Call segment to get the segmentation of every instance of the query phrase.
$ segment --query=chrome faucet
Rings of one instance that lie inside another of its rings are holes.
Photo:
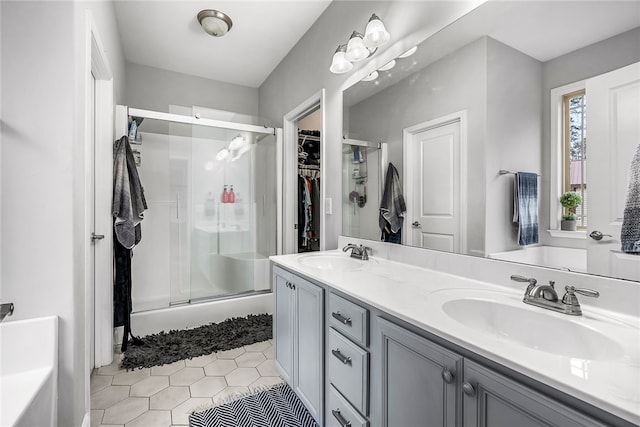
[[[348,252],[346,251],[351,250],[351,257],[362,260],[369,260],[369,254],[372,249],[368,247],[362,245],[358,245],[350,243],[343,248],[343,252]]]
[[[14,304],[12,303],[4,303],[0,304],[0,323],[5,317],[13,315],[14,310]]]
[[[580,304],[577,298],[576,293],[586,296],[597,298],[599,297],[599,292],[588,289],[576,288],[573,286],[565,286],[566,293],[560,301],[553,282],[555,281],[549,281],[549,285],[541,285],[533,278],[525,278],[521,276],[511,276],[511,280],[530,283],[524,294],[523,302],[528,304],[566,314],[580,316],[582,312]]]

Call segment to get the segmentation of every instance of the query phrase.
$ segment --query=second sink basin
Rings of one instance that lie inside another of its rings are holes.
[[[569,316],[565,319],[530,308],[519,301],[494,292],[470,291],[472,292],[461,292],[443,302],[441,309],[447,316],[469,328],[487,334],[504,341],[510,341],[529,348],[545,352],[573,358],[596,360],[616,359],[624,355],[624,350],[619,344],[591,326],[585,325],[582,318],[574,318]]]
[[[305,266],[323,270],[348,271],[356,270],[362,268],[366,263],[372,261],[363,261],[352,258],[347,255],[337,254],[307,254],[309,255],[304,255],[299,258],[300,263]]]

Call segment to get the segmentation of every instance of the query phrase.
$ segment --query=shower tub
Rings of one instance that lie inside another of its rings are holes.
[[[138,168],[148,206],[142,225],[142,242],[133,250],[132,271],[132,292],[133,312],[131,318],[132,332],[140,336],[177,329],[191,328],[234,317],[273,312],[269,256],[276,254],[276,233],[277,171],[273,166],[281,134],[280,130],[255,125],[217,120],[225,115],[215,110],[172,106],[171,111],[179,114],[153,112],[118,106],[117,124],[127,123],[130,116],[145,118],[139,128],[141,142],[132,146],[140,160]],[[221,196],[223,186],[234,185],[235,203],[223,203]],[[121,342],[123,328],[116,328],[115,343]],[[246,147],[237,149],[242,142]],[[228,156],[221,155],[226,149]]]
[[[489,258],[501,260],[567,270],[575,272],[587,272],[587,254],[586,249],[569,248],[549,246],[543,246],[545,245],[489,254]]]

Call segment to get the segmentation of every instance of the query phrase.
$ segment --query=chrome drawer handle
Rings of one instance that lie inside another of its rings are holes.
[[[341,354],[339,349],[334,349],[336,350],[331,350],[332,354],[345,365],[351,365],[352,363],[351,358],[349,357],[347,357],[342,354]]]
[[[331,411],[333,415],[341,426],[344,427],[350,427],[351,423],[344,418],[338,409],[334,410]]]
[[[337,312],[332,312],[332,317],[334,318],[345,325],[351,326],[352,322],[351,318],[344,317],[339,311]]]

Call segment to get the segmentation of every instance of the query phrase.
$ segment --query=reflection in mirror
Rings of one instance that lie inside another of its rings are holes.
[[[407,208],[402,231],[403,244],[640,281],[640,255],[621,251],[621,232],[629,190],[629,173],[640,136],[640,1],[548,2],[524,1],[520,2],[487,2],[421,43],[413,55],[396,59],[396,66],[369,81],[361,81],[344,91],[344,135],[363,140],[388,142],[388,160],[400,171]],[[351,179],[353,152],[345,148],[343,159],[343,234],[380,240],[377,206],[362,210],[348,201],[357,184]],[[560,230],[564,212],[559,197],[567,190],[581,194],[584,203],[574,210],[579,222],[576,232]],[[598,240],[587,236],[597,229],[604,237]]]

